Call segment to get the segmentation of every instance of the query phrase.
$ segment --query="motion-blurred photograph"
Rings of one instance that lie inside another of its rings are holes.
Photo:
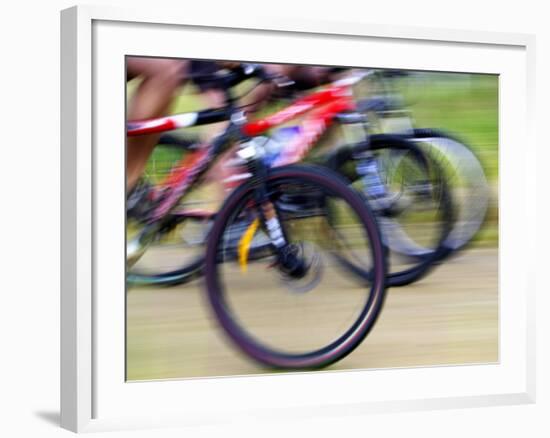
[[[133,381],[251,375],[306,371],[334,371],[498,363],[499,359],[498,221],[499,75],[459,72],[441,72],[341,66],[323,66],[126,56],[126,380]]]

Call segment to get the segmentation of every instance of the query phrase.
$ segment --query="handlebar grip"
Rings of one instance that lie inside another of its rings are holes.
[[[250,78],[256,77],[261,79],[265,79],[265,73],[262,67],[256,64],[241,64],[236,67],[229,69],[225,69],[221,66],[217,66],[212,62],[206,62],[203,69],[200,64],[195,66],[195,72],[188,72],[185,76],[185,78],[193,80],[198,84],[209,85],[214,88],[227,89],[233,87]]]
[[[263,80],[269,79],[264,69],[260,65],[254,64],[242,64],[232,70],[224,79],[223,75],[222,78],[226,83],[226,87],[232,87],[248,79],[253,78],[257,78]]]

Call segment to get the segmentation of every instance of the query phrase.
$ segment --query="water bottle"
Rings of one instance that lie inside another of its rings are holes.
[[[290,153],[293,152],[285,148],[296,136],[300,134],[300,126],[290,126],[281,128],[274,132],[274,133],[264,146],[265,154],[264,161],[268,166],[272,166],[275,161],[283,154],[286,152]]]

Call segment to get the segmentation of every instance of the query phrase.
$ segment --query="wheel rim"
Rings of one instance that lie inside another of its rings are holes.
[[[355,277],[351,280],[348,272],[342,276],[341,268],[330,255],[325,243],[323,249],[324,279],[328,279],[334,283],[340,282],[340,287],[333,283],[327,290],[325,283],[306,292],[282,291],[280,285],[274,288],[276,271],[266,274],[265,266],[274,263],[268,256],[248,267],[248,281],[244,281],[240,272],[231,262],[235,260],[234,255],[223,256],[219,264],[207,263],[207,280],[209,292],[216,314],[226,331],[244,351],[265,364],[278,367],[293,368],[315,367],[329,363],[346,354],[364,337],[374,322],[382,300],[379,265],[376,287],[369,289]],[[210,237],[220,239],[215,251],[230,254],[232,244],[221,234],[221,228]],[[304,227],[315,235],[314,244],[320,249],[321,232],[310,224]],[[305,239],[302,233],[294,229],[293,239]],[[232,205],[233,216],[238,215],[238,205]],[[210,246],[206,257],[213,257],[214,248]],[[221,227],[231,222],[234,218],[230,215]],[[294,218],[285,217],[286,226]],[[350,233],[349,217],[345,233]],[[333,312],[334,307],[338,308],[338,319]],[[379,244],[377,258],[383,252]],[[279,180],[279,186],[284,185],[284,180]],[[262,293],[257,293],[260,282]],[[248,201],[241,199],[239,206]],[[261,278],[253,278],[259,272]],[[354,248],[358,245],[355,236]],[[334,290],[341,291],[335,296]],[[367,252],[374,250],[370,247]]]

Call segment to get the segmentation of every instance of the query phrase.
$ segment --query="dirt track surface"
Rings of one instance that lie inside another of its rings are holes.
[[[422,281],[406,287],[389,289],[384,309],[375,327],[362,344],[346,358],[329,368],[334,370],[497,362],[498,358],[498,253],[496,249],[472,249],[465,252],[438,268]],[[252,374],[270,372],[244,356],[229,342],[213,317],[204,293],[201,280],[175,288],[129,288],[127,298],[127,376],[129,380],[140,380]],[[327,295],[335,304],[329,312],[338,312],[340,297],[328,290]],[[269,311],[261,316],[269,322]]]

